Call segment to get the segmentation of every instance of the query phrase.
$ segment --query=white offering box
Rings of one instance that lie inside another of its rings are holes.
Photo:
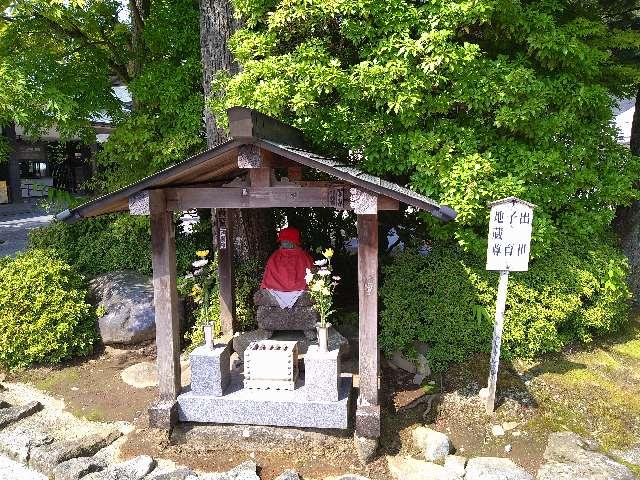
[[[244,381],[245,388],[254,389],[268,389],[293,390],[298,376],[298,347],[296,341],[286,341],[264,340],[251,343],[245,351],[244,358],[245,362]]]

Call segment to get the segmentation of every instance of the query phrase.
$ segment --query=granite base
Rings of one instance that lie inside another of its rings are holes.
[[[224,395],[220,397],[200,394],[187,390],[177,397],[179,421],[188,422],[280,426],[290,427],[348,429],[348,424],[350,395],[352,388],[352,376],[342,377],[340,393],[338,401],[312,401],[307,398],[307,394],[304,384],[292,391],[266,390],[253,390],[243,388],[243,376],[232,371],[230,385]]]

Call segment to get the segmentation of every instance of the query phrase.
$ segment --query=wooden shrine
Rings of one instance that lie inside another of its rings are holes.
[[[228,111],[230,140],[127,187],[60,214],[57,218],[68,222],[109,213],[129,211],[131,215],[149,215],[152,235],[154,297],[156,317],[156,338],[158,362],[159,398],[150,408],[150,422],[154,427],[171,428],[177,420],[176,405],[180,392],[180,336],[176,279],[176,257],[173,212],[194,209],[216,209],[222,327],[225,334],[234,334],[234,302],[232,256],[232,215],[227,215],[228,209],[291,207],[320,207],[354,211],[357,215],[359,303],[359,393],[356,410],[356,431],[359,436],[374,439],[380,436],[378,328],[378,210],[398,210],[402,204],[426,211],[445,222],[456,217],[453,210],[403,187],[362,172],[346,162],[320,155],[309,150],[300,131],[251,109],[236,107]],[[304,181],[301,176],[302,167],[325,173],[334,180],[320,182]],[[276,171],[286,173],[277,178]]]

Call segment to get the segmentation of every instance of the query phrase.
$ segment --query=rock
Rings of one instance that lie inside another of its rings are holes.
[[[357,433],[354,433],[354,441],[359,459],[361,463],[366,464],[372,461],[376,454],[378,446],[378,439],[371,439],[357,435]]]
[[[387,457],[387,461],[390,474],[396,480],[458,480],[458,478],[452,474],[442,466],[433,463],[404,456],[397,456],[395,457]]]
[[[76,440],[56,442],[46,446],[37,447],[32,450],[29,462],[29,466],[47,475],[51,476],[55,467],[62,462],[78,457],[85,457],[93,455],[103,448],[111,444],[122,435],[120,431],[113,431],[91,435]]]
[[[10,424],[16,422],[37,412],[42,409],[42,405],[35,400],[24,405],[16,406],[0,409],[0,429],[5,427]]]
[[[427,343],[420,341],[414,341],[413,344],[417,352],[426,358],[430,349],[430,347]]]
[[[477,457],[469,460],[466,467],[465,480],[533,480],[533,476],[517,465],[509,459],[493,457]]]
[[[518,422],[504,422],[503,424],[502,422],[502,427],[505,432],[510,431],[514,429],[519,425]]]
[[[481,388],[479,392],[479,397],[481,400],[485,400],[488,398],[489,394],[489,389],[486,387],[482,388]]]
[[[292,470],[287,470],[274,479],[277,480],[301,480],[301,479],[299,475],[296,471]]]
[[[257,474],[257,470],[258,464],[254,461],[250,460],[244,462],[226,473],[225,475],[225,479],[232,480],[260,480]]]
[[[454,455],[450,455],[445,458],[444,466],[445,470],[449,471],[452,475],[461,479],[462,479],[465,473],[465,467],[467,462],[467,458],[462,456]]]
[[[92,294],[100,306],[104,308],[106,312],[98,321],[100,335],[104,344],[133,344],[155,339],[155,311],[153,301],[153,286],[150,278],[132,271],[117,271],[107,273],[97,277],[90,282]]]
[[[351,474],[347,474],[337,477],[329,477],[331,478],[326,480],[370,480],[366,477],[360,476],[361,475]]]
[[[82,478],[82,480],[141,480],[155,468],[156,463],[154,459],[146,455],[142,455],[128,461],[112,465],[102,471],[90,474]]]
[[[423,382],[425,378],[425,376],[419,373],[417,373],[414,375],[413,382],[415,385],[421,385]]]
[[[596,445],[583,439],[573,432],[557,432],[550,435],[544,455],[546,462],[539,470],[537,474],[537,480],[567,480],[571,479],[592,480],[631,480],[637,477],[625,466],[613,460],[607,456],[595,450]]]
[[[79,458],[75,458],[62,462],[53,469],[52,475],[55,480],[78,480],[86,475],[103,470],[106,466],[106,462],[102,459],[94,457],[81,457]]]
[[[419,427],[412,431],[413,440],[416,446],[421,449],[426,461],[430,462],[443,463],[445,459],[451,450],[451,443],[447,435],[432,429],[425,427]]]
[[[155,362],[141,362],[130,366],[121,371],[120,374],[121,380],[125,383],[136,388],[143,388],[154,387],[158,385],[157,366]]]
[[[506,444],[508,445],[505,445],[504,449],[505,453],[510,453],[512,450],[512,445],[510,444]]]
[[[19,427],[8,431],[4,431],[0,432],[0,452],[8,457],[21,463],[26,464],[33,448],[50,444],[55,440],[51,437],[41,432]]]
[[[493,425],[491,429],[491,431],[492,435],[496,437],[500,437],[505,435],[505,432],[502,426],[500,425]]]
[[[243,361],[244,359],[244,352],[250,343],[257,341],[264,340],[271,338],[274,332],[260,329],[252,331],[239,334],[234,336],[232,342],[233,350],[238,353],[239,358]]]
[[[156,473],[155,471],[145,478],[145,480],[196,480],[197,476],[191,469],[185,468],[180,468],[175,470],[167,472],[160,472]]]
[[[397,367],[410,373],[415,374],[417,370],[413,362],[405,357],[401,352],[397,351],[393,353],[391,358],[389,362],[394,364]]]
[[[431,370],[429,365],[428,360],[425,356],[419,353],[416,358],[417,366],[417,372],[425,377],[427,377],[431,376]]]
[[[640,466],[640,445],[626,451],[614,450],[609,453],[625,461],[626,462],[636,466]]]
[[[0,401],[0,409],[2,409],[12,407],[10,406],[12,405],[5,401]],[[2,389],[0,386],[0,391],[2,391]]]

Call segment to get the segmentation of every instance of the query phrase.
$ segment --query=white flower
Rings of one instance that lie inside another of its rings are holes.
[[[332,279],[336,281],[336,282],[342,279],[341,278],[340,276],[332,276]]]
[[[328,269],[324,268],[322,268],[316,273],[321,276],[329,276],[331,273]]]
[[[203,271],[202,269],[198,269],[194,271],[194,276],[196,276],[200,275]]]
[[[308,268],[306,270],[305,281],[308,285],[313,279],[313,273]]]
[[[209,263],[210,262],[206,259],[200,259],[202,260],[197,260],[192,263],[193,267],[198,268],[199,268],[203,267]]]
[[[321,259],[323,260],[318,260],[313,263],[317,266],[323,266],[327,264],[327,259]]]

